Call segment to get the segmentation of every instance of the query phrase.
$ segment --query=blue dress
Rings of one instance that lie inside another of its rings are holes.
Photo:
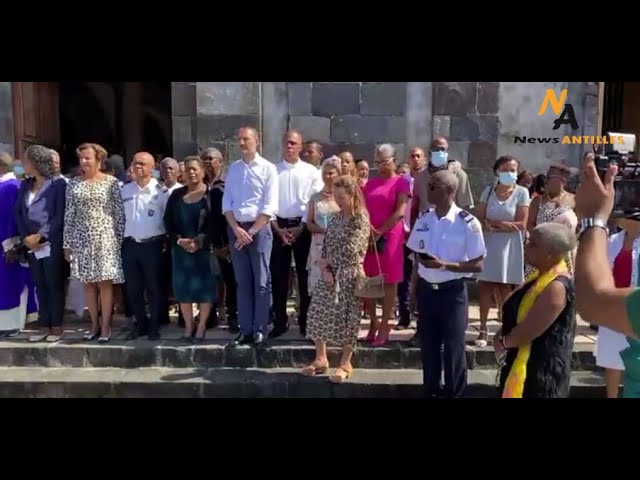
[[[175,243],[172,247],[173,283],[174,296],[179,303],[213,303],[217,302],[218,277],[212,273],[211,258],[211,252],[207,249],[202,249],[191,254]],[[198,228],[201,212],[205,207],[206,202],[204,198],[200,201],[195,203],[186,203],[183,199],[179,199],[176,204],[174,232],[183,238],[195,238],[198,234]]]

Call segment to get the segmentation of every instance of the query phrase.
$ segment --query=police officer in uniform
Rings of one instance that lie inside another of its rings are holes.
[[[421,213],[415,223],[406,246],[414,253],[414,268],[411,284],[412,293],[417,299],[420,327],[420,343],[423,368],[423,380],[426,396],[462,397],[466,384],[465,332],[468,318],[468,298],[465,280],[472,273],[481,271],[486,250],[480,222],[471,214],[457,206],[454,200],[458,187],[457,175],[449,170],[442,170],[430,176],[427,187],[429,202],[435,207]],[[443,358],[445,382],[443,390],[440,384]]]
[[[125,228],[122,249],[122,259],[128,294],[136,321],[137,328],[129,335],[128,339],[133,339],[147,334],[150,341],[160,339],[159,328],[166,304],[166,296],[163,280],[163,252],[165,245],[166,232],[163,220],[167,197],[162,187],[152,175],[155,163],[153,156],[145,151],[135,154],[132,164],[135,180],[124,185],[121,190],[125,212]],[[147,317],[145,306],[145,290],[149,302],[150,318]]]

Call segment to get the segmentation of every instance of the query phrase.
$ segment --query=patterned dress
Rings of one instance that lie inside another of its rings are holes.
[[[110,280],[117,284],[125,283],[121,259],[121,246],[124,232],[125,216],[120,187],[117,179],[111,176],[104,176],[97,180],[87,181],[77,177],[69,181],[66,192],[66,206],[64,222],[63,246],[72,250],[71,277],[83,283],[93,283]]]
[[[541,199],[536,218],[536,226],[541,224],[555,221],[560,216],[573,209],[570,205],[558,205],[554,202],[548,202],[542,203],[542,199]],[[573,276],[574,268],[574,260],[575,252],[569,252],[565,258],[568,270],[571,276]],[[525,268],[525,277],[533,271],[533,267],[526,263]]]
[[[335,282],[331,285],[320,279],[315,286],[308,314],[308,337],[314,340],[323,340],[326,344],[339,346],[348,345],[355,347],[360,327],[360,303],[355,294],[356,280],[358,273],[362,271],[362,263],[367,247],[370,233],[369,220],[367,214],[360,214],[343,223],[341,213],[335,213],[329,218],[328,227],[324,237],[322,255],[333,268]]]

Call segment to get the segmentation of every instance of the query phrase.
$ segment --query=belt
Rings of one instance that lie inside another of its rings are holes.
[[[143,239],[137,239],[133,237],[129,236],[130,237],[125,237],[125,240],[131,241],[135,243],[143,244],[144,243],[149,243],[163,240],[167,237],[164,235],[158,235],[156,236],[155,236]]]
[[[277,217],[277,221],[279,226],[287,227],[294,226],[299,226],[302,221],[302,217],[287,218]]]
[[[432,283],[425,280],[421,278],[421,282],[422,281],[426,287],[434,291],[441,291],[446,290],[464,285],[465,281],[464,279],[456,279],[444,282],[436,283]]]

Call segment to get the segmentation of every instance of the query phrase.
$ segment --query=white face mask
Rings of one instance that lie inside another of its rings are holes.
[[[498,178],[500,183],[506,186],[510,186],[515,184],[517,181],[517,172],[499,172]]]
[[[434,151],[436,152],[431,152],[430,162],[433,166],[438,168],[443,166],[447,163],[448,159],[448,152],[444,151]]]

